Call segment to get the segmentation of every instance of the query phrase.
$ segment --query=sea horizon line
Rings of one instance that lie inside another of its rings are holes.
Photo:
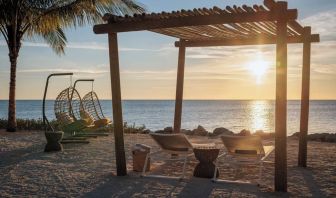
[[[183,99],[183,101],[275,101],[275,99]],[[122,101],[175,101],[175,99],[122,99]],[[336,99],[310,99],[310,101],[336,101]],[[44,99],[18,99],[15,101],[36,101],[40,100],[42,101]],[[288,101],[299,101],[302,99],[288,99]],[[99,99],[102,101],[106,101],[111,100],[113,99]],[[8,101],[8,99],[0,99],[0,101]],[[56,99],[47,99],[45,100],[50,101],[54,100]]]

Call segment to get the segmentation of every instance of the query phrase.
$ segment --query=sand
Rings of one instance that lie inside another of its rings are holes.
[[[44,134],[40,132],[26,132],[8,133],[1,131],[0,136],[0,197],[107,197],[265,197],[276,196],[311,197],[336,197],[336,143],[309,142],[308,169],[296,167],[297,161],[298,140],[292,138],[288,139],[288,193],[273,193],[273,175],[274,167],[272,163],[266,164],[263,173],[263,180],[260,188],[253,184],[212,183],[209,179],[196,178],[191,175],[198,160],[192,157],[187,167],[187,178],[182,181],[171,179],[138,178],[140,174],[132,171],[132,163],[131,146],[137,143],[143,143],[151,146],[154,151],[158,149],[154,142],[147,135],[125,134],[125,140],[128,176],[117,177],[115,171],[114,146],[114,140],[113,136],[90,139],[91,143],[83,145],[68,144],[64,146],[64,152],[48,153],[43,152],[45,141]],[[159,173],[177,177],[183,163],[165,163],[162,156],[152,159],[152,174]],[[240,174],[239,179],[252,182],[256,181],[258,173],[257,167],[247,167]],[[220,178],[232,180],[234,176],[232,169],[222,161],[220,168]],[[190,137],[192,142],[200,143],[211,142],[220,143],[219,139],[210,139],[202,137]],[[268,160],[273,161],[274,155],[273,153]],[[272,140],[264,144],[273,144]]]

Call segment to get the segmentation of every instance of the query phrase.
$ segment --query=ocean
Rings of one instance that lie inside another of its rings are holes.
[[[243,129],[248,129],[251,131],[262,130],[266,132],[274,132],[274,128],[275,102],[271,100],[185,100],[183,103],[182,128],[187,129],[195,129],[199,124],[209,131],[219,127],[225,127],[235,132],[239,132]],[[149,130],[158,130],[173,125],[174,107],[174,100],[123,100],[123,118],[125,122],[139,126],[145,125]],[[315,100],[310,102],[309,133],[336,133],[336,100]],[[38,119],[42,117],[42,100],[17,100],[17,118],[21,118]],[[300,111],[300,100],[292,100],[288,102],[288,136],[299,131]],[[112,105],[110,100],[102,100],[101,104],[105,115],[110,118],[112,117]],[[54,101],[48,100],[46,104],[46,113],[49,119],[55,119],[53,108]],[[7,107],[8,101],[4,100],[0,100],[0,118],[7,118]]]

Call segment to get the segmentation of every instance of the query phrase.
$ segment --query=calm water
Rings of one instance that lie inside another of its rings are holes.
[[[241,101],[226,100],[222,101],[184,101],[183,106],[182,128],[191,129],[195,128],[199,124],[203,126],[208,130],[212,130],[217,127],[225,127],[233,131],[238,132],[245,128],[254,131],[260,129],[266,131],[274,131],[274,101],[261,100]],[[172,126],[174,111],[174,101],[167,100],[163,101],[137,100],[127,100],[123,102],[123,111],[124,121],[138,125],[143,125],[152,130],[157,130],[167,126]],[[336,133],[336,101],[311,101],[310,112],[309,133],[320,133],[325,132],[332,133]],[[37,119],[42,117],[42,102],[38,100],[21,100],[17,102],[17,118],[33,118]],[[300,105],[300,101],[288,101],[288,134],[291,134],[299,130]],[[105,115],[112,117],[111,101],[106,100],[101,101]],[[0,118],[6,118],[7,114],[7,101],[0,101]],[[54,119],[53,106],[54,101],[47,101],[47,115],[49,119]]]

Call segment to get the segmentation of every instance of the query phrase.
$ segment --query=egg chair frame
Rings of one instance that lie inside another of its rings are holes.
[[[74,121],[82,119],[80,117],[80,110],[83,109],[83,104],[82,106],[81,98],[78,92],[75,88],[71,86],[67,88],[60,92],[55,101],[54,106],[55,115],[57,119],[59,121],[67,119],[66,117],[70,117],[70,118],[74,119]]]
[[[74,86],[75,88],[78,82],[91,82],[91,91],[86,94],[82,99],[83,109],[86,111],[93,117],[94,121],[104,120],[108,120],[109,121],[105,124],[107,125],[111,124],[111,123],[108,118],[106,118],[103,112],[101,104],[99,98],[97,94],[94,90],[93,87],[94,79],[79,79],[75,81]]]
[[[91,137],[104,136],[108,136],[108,133],[98,132],[100,128],[88,123],[82,116],[81,114],[84,110],[84,109],[81,97],[79,93],[76,89],[75,86],[78,81],[84,81],[81,79],[76,81],[74,85],[67,88],[60,92],[55,101],[54,106],[55,115],[57,119],[61,124],[63,129],[67,132],[72,134],[71,140],[74,137]],[[88,80],[83,80],[86,81]]]

